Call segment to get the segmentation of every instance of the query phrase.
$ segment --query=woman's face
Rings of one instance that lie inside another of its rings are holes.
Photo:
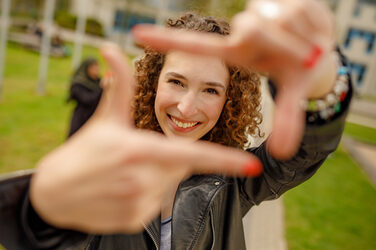
[[[194,55],[188,54],[181,52],[172,52],[167,55],[159,77],[155,103],[155,113],[160,126],[166,136],[171,137],[185,137],[194,140],[198,140],[213,128],[219,118],[226,100],[226,90],[228,86],[229,78],[229,74],[228,69],[223,61],[219,58]]]
[[[100,71],[99,64],[97,63],[92,63],[87,69],[88,76],[92,79],[98,79],[99,77]]]

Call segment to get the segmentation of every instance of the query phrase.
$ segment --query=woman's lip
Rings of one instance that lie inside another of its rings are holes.
[[[198,121],[189,121],[178,118],[172,115],[168,114],[169,118],[171,119],[172,118],[180,122],[185,123],[201,123]]]
[[[175,131],[180,132],[186,133],[191,131],[197,128],[201,123],[199,122],[198,121],[196,125],[192,127],[186,128],[179,127],[173,122],[171,117],[172,117],[177,120],[185,123],[195,123],[193,122],[185,122],[182,120],[170,115],[166,115],[168,116],[168,121],[170,125]]]

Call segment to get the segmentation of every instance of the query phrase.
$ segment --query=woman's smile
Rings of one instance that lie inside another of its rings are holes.
[[[177,131],[178,132],[189,132],[200,126],[201,123],[198,121],[186,121],[178,118],[171,115],[168,115],[169,123],[173,129]]]
[[[156,117],[161,128],[165,135],[169,137],[179,136],[196,140],[200,139],[214,127],[220,117],[226,98],[226,90],[229,83],[229,72],[225,63],[220,58],[194,55],[174,51],[167,55],[159,77],[154,108]]]

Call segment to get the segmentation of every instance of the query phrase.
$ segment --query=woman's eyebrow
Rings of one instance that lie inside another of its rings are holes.
[[[185,80],[187,80],[187,78],[180,74],[175,72],[169,72],[165,74],[167,75],[166,76],[179,78]]]
[[[224,92],[226,88],[225,88],[224,84],[217,82],[205,82],[205,84],[211,86],[215,87],[219,87],[223,89]]]

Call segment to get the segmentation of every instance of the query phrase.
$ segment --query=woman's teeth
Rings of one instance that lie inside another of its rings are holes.
[[[189,123],[185,123],[178,121],[171,116],[171,119],[178,127],[183,128],[189,128],[194,126],[198,124],[198,122]]]

